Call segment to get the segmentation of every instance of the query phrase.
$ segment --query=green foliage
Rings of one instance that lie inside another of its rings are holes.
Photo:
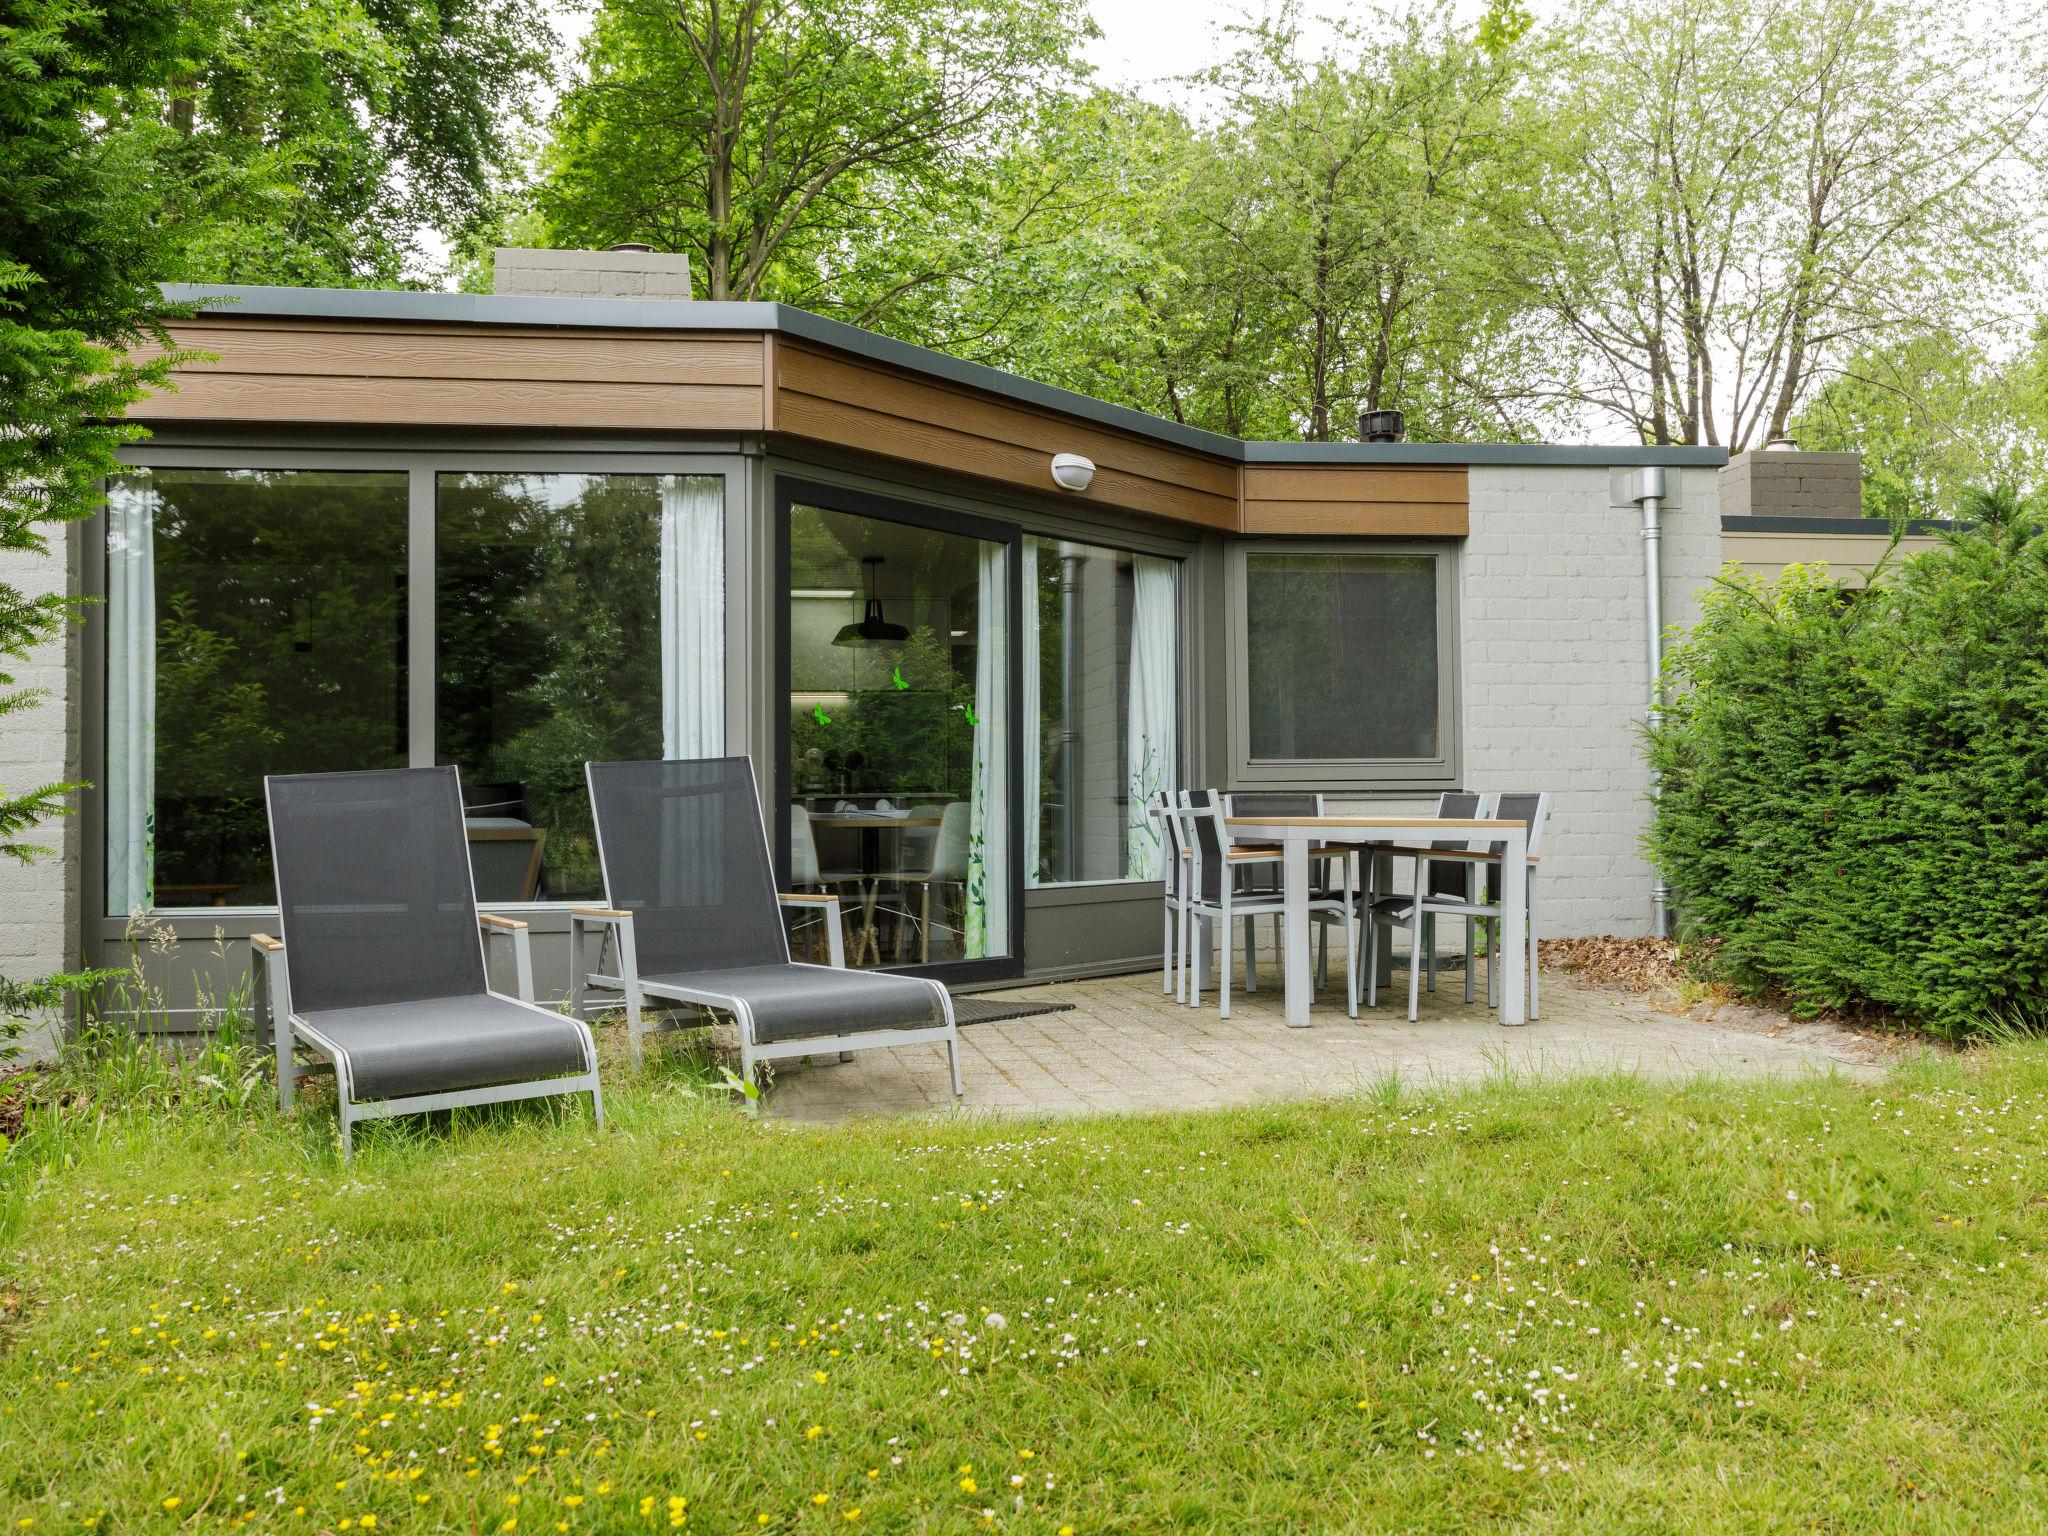
[[[96,9],[67,0],[14,0],[0,18],[0,553],[52,557],[50,531],[89,516],[97,504],[99,479],[116,469],[116,447],[138,434],[119,422],[128,404],[165,379],[176,357],[167,349],[141,359],[125,349],[164,338],[159,323],[166,313],[151,280],[168,261],[169,242],[157,219],[150,135],[127,126],[117,108],[122,92],[164,75],[181,52],[185,10],[167,0],[115,0]],[[19,685],[18,665],[56,638],[81,605],[54,579],[47,590],[26,592],[0,581],[0,732],[41,696]],[[34,834],[39,824],[66,812],[75,784],[0,784],[0,858],[27,861],[51,851]],[[0,1042],[11,1055],[17,1015],[55,1007],[72,979],[60,976],[27,983],[0,981]]]
[[[1957,516],[1972,486],[1989,483],[2038,484],[2048,480],[2048,323],[2036,322],[2029,346],[2002,359],[1953,334],[1926,336],[1859,352],[1822,386],[1794,420],[1793,435],[1808,450],[1852,450],[1862,453],[1862,503],[1865,516],[1893,520]]]
[[[427,260],[419,239],[427,229],[457,240],[495,209],[495,188],[510,171],[522,112],[545,71],[552,38],[536,0],[215,0],[197,13],[205,41],[177,76],[131,95],[126,106],[139,118],[164,125],[165,216],[179,243],[178,260],[161,275],[198,281],[348,286],[394,285],[417,275]]]
[[[1948,537],[1945,547],[1884,569],[1867,590],[1842,590],[1819,568],[1793,566],[1775,584],[1731,574],[1705,594],[1703,621],[1669,652],[1665,719],[1649,733],[1649,753],[1663,783],[1648,841],[1653,858],[1677,890],[1683,934],[1717,941],[1715,964],[1739,987],[1779,990],[1805,1011],[1876,1004],[1956,1039],[2048,1021],[2048,824],[2041,797],[2048,757],[2048,524],[2010,492],[1973,498],[1974,529]]]

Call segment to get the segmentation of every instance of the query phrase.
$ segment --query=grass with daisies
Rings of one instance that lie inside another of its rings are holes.
[[[1360,1531],[2048,1530],[2048,1049],[2013,1045],[1900,1068],[1881,1082],[1658,1087],[1607,1078],[1178,1116],[1017,1121],[953,1118],[802,1129],[739,1115],[686,1056],[610,1073],[602,1134],[582,1107],[529,1105],[365,1130],[354,1166],[342,1167],[318,1093],[290,1120],[269,1108],[253,1056],[224,1049],[172,1069],[104,1058],[50,1078],[0,1165],[0,1516],[8,1530],[558,1533]]]

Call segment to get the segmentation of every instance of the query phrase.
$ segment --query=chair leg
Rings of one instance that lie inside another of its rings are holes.
[[[1540,1017],[1540,990],[1538,976],[1538,933],[1535,919],[1534,894],[1535,879],[1532,871],[1527,880],[1527,894],[1525,898],[1525,919],[1527,934],[1528,1018],[1533,1021]]]
[[[604,1128],[604,1115],[600,1088],[594,1085],[591,1090],[591,1096],[596,1131],[602,1132]]]
[[[926,964],[930,964],[930,937],[931,931],[930,916],[931,882],[925,882],[921,890],[919,923],[921,942],[921,961]]]
[[[1423,925],[1425,938],[1427,990],[1434,994],[1436,987],[1436,920],[1434,914],[1424,916]]]
[[[1171,899],[1167,898],[1162,901],[1162,995],[1171,995],[1173,991],[1175,955],[1174,950],[1174,910]]]
[[[1475,999],[1476,966],[1475,939],[1477,924],[1475,919],[1469,916],[1465,920],[1464,963],[1465,976],[1464,989],[1464,1000],[1469,1006]]]
[[[1218,978],[1220,1017],[1227,1020],[1230,1015],[1230,984],[1231,980],[1233,931],[1227,881],[1219,924],[1221,952],[1219,959]]]
[[[1419,992],[1423,967],[1422,945],[1423,939],[1423,922],[1418,894],[1411,912],[1409,927],[1410,944],[1409,957],[1409,994],[1408,1017],[1410,1022],[1417,1021],[1419,1009]]]
[[[954,1032],[950,1033],[947,1040],[947,1052],[953,1092],[957,1100],[964,1095],[959,1065],[957,1033],[957,1027]]]
[[[1316,986],[1318,990],[1327,986],[1328,974],[1329,942],[1330,923],[1324,922],[1319,925],[1317,973]]]
[[[1247,916],[1244,920],[1244,954],[1245,990],[1249,993],[1256,992],[1257,986],[1255,917]]]

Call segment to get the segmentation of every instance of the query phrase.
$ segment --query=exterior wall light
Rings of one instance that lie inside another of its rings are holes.
[[[1064,490],[1077,493],[1086,491],[1092,482],[1096,468],[1093,461],[1084,456],[1071,453],[1057,453],[1051,459],[1051,475],[1056,485]]]

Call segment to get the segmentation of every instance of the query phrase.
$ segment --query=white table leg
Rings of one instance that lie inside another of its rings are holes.
[[[1527,828],[1512,828],[1502,834],[1503,855],[1501,873],[1503,926],[1499,949],[1501,973],[1500,1023],[1506,1027],[1526,1024],[1527,894]]]
[[[1284,970],[1285,1020],[1288,1027],[1307,1027],[1313,989],[1309,926],[1308,832],[1304,829],[1289,828],[1283,843]]]

